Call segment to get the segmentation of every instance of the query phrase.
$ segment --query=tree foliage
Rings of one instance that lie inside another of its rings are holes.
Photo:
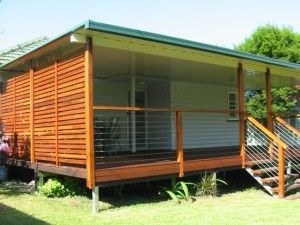
[[[285,88],[274,88],[271,90],[272,98],[272,112],[279,114],[281,114],[287,112],[295,106],[296,102],[294,95],[297,91],[296,89],[288,87],[283,87]],[[261,119],[267,118],[266,117],[267,112],[266,105],[266,93],[263,89],[263,91],[256,91],[251,93],[252,96],[247,98],[246,107],[246,111],[250,114],[256,118]]]
[[[280,59],[295,63],[300,63],[300,34],[294,32],[291,28],[287,27],[280,28],[272,25],[259,26],[250,37],[246,38],[244,42],[237,46],[236,49],[242,51],[273,58]],[[285,87],[283,88],[274,88],[271,90],[272,96],[272,111],[275,113],[283,113],[289,111],[295,106],[296,102],[294,95],[297,91],[294,87]],[[246,111],[256,118],[262,119],[266,117],[266,92],[263,90],[256,90],[247,93]]]
[[[280,59],[295,63],[300,63],[300,34],[294,32],[291,28],[287,27],[280,28],[276,26],[272,25],[267,25],[263,26],[259,26],[250,37],[246,38],[243,43],[237,46],[236,49],[242,51],[265,56],[273,58]]]

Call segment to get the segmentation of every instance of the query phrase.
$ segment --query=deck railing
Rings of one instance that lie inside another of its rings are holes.
[[[239,142],[238,123],[228,121],[229,115],[239,112],[235,110],[190,109],[150,108],[128,107],[104,106],[94,106],[94,135],[96,162],[97,168],[113,167],[114,166],[147,163],[161,161],[177,161],[181,167],[179,173],[182,177],[184,173],[184,160],[202,157],[208,157],[225,156],[225,154],[239,154],[238,148]],[[234,145],[237,151],[233,152],[222,152],[221,147],[229,147]],[[219,147],[219,151],[214,151],[214,147]],[[203,149],[210,149],[204,153]],[[227,134],[229,138],[224,138]]]

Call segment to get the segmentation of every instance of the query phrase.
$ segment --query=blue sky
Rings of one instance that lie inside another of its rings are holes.
[[[300,1],[294,0],[222,0],[109,0],[63,0],[1,0],[0,5],[0,50],[4,49],[22,42],[41,36],[45,36],[54,37],[67,30],[88,19],[106,23],[149,31],[183,38],[220,46],[231,48],[242,41],[253,32],[258,25],[263,25],[269,23],[281,26],[291,26],[295,31],[300,32]]]

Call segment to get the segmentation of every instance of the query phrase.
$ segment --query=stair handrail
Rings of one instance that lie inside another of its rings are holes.
[[[274,118],[274,130],[277,136],[282,140],[289,145],[289,151],[285,154],[288,159],[290,168],[292,168],[299,173],[300,173],[300,168],[292,166],[295,165],[299,165],[300,163],[300,151],[299,153],[300,147],[300,134],[299,130],[291,125],[286,121],[279,116],[280,115],[275,115]]]
[[[250,121],[252,123],[265,134],[276,143],[281,146],[284,150],[287,150],[288,149],[288,145],[281,140],[274,134],[266,128],[258,121],[253,117],[249,116],[248,115],[246,119]]]
[[[296,128],[292,126],[280,117],[278,116],[275,117],[275,118],[277,122],[278,122],[283,126],[290,130],[292,132],[299,137],[300,137],[300,131],[296,129]]]
[[[254,118],[250,116],[247,116],[246,119],[256,126],[259,129],[272,140],[278,145],[278,194],[280,198],[284,198],[285,193],[284,182],[284,171],[285,173],[284,163],[285,159],[284,158],[284,151],[287,150],[288,150],[288,145],[281,140],[270,131],[266,128],[258,121]]]

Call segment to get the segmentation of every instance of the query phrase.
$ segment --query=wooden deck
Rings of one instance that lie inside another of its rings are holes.
[[[144,151],[140,154],[124,152],[116,156],[109,156],[96,159],[96,183],[100,184],[121,182],[139,179],[147,179],[160,176],[179,176],[180,168],[179,169],[180,163],[176,161],[176,151],[168,151],[157,150],[153,151]],[[236,146],[231,146],[229,147],[209,148],[184,150],[184,167],[183,169],[185,174],[198,172],[208,170],[219,170],[229,168],[242,168],[242,159],[239,153],[239,148]],[[152,155],[152,157],[148,156]]]
[[[166,161],[176,161],[176,150],[162,149],[155,149],[151,150],[143,150],[133,153],[130,151],[122,151],[110,155],[108,154],[96,157],[96,168],[99,169],[115,167],[131,165],[138,164],[152,163]],[[213,147],[201,148],[185,149],[183,150],[184,154],[184,160],[191,160],[206,159],[223,157],[239,155],[239,146],[228,146],[226,147]]]
[[[136,181],[143,179],[145,180],[154,179],[161,177],[179,177],[180,164],[176,159],[176,150],[164,150],[150,150],[138,152],[133,154],[125,151],[122,152],[117,155],[112,155],[100,158],[96,158],[95,182],[99,185],[108,185],[112,184]],[[242,160],[237,146],[230,146],[228,147],[193,149],[184,150],[184,171],[185,175],[208,170],[224,170],[232,168],[241,168]],[[80,178],[86,179],[87,175],[86,167],[62,166],[56,166],[55,164],[47,163],[32,163],[27,160],[9,158],[6,160],[8,165],[32,169],[40,171]]]
[[[52,173],[56,174],[63,175],[80,178],[85,179],[86,179],[86,170],[85,168],[66,166],[57,166],[53,164],[47,163],[32,163],[29,161],[20,159],[8,158],[6,160],[6,164],[12,166],[22,167],[24,168],[33,169],[38,171]]]
[[[149,178],[157,176],[167,176],[173,175],[178,177],[179,171],[179,162],[175,161],[164,161],[166,162],[161,162],[140,164],[123,166],[114,167],[108,168],[96,169],[96,183],[103,184],[113,182],[129,181],[134,179]],[[242,158],[238,155],[233,156],[228,156],[215,158],[190,160],[184,161],[184,169],[185,173],[193,173],[208,170],[225,170],[229,168],[242,168]]]

